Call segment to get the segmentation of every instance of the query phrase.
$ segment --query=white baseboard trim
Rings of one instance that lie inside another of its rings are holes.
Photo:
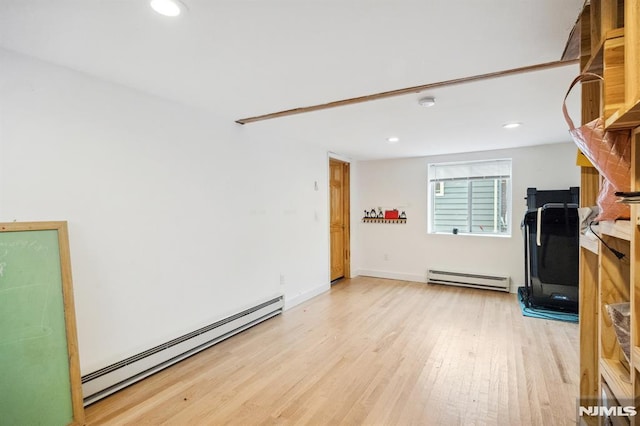
[[[285,294],[285,298],[284,309],[285,311],[308,300],[321,294],[327,291],[331,288],[330,283],[327,283],[310,290],[298,295],[291,297]]]
[[[426,275],[412,274],[393,272],[388,271],[370,270],[361,270],[363,269],[357,271],[357,275],[364,276],[379,278],[392,279],[396,280],[426,283]]]

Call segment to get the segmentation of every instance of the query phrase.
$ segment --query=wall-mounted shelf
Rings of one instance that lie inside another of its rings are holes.
[[[407,220],[406,218],[402,219],[394,219],[374,218],[366,218],[366,217],[362,219],[362,222],[367,223],[382,223],[401,224],[405,224]]]

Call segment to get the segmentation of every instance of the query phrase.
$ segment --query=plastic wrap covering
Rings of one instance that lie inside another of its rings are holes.
[[[630,191],[631,151],[630,135],[629,131],[605,131],[603,119],[599,118],[576,128],[568,113],[565,102],[563,106],[563,112],[570,130],[569,131],[574,141],[583,154],[587,157],[604,179],[598,198],[598,205],[600,209],[600,214],[596,219],[601,220],[612,220],[631,217],[629,206],[617,204],[614,192],[619,191]],[[582,74],[575,79],[570,86],[567,96],[576,83],[587,77],[602,78],[594,74]]]
[[[616,337],[625,357],[628,363],[630,360],[630,302],[620,303],[604,305],[612,321]]]

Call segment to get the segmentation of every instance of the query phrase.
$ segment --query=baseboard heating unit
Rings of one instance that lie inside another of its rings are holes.
[[[280,296],[265,302],[160,345],[91,373],[82,377],[82,384],[85,406],[94,402],[182,360],[221,341],[281,313],[284,306],[284,297]]]
[[[510,289],[510,278],[506,276],[496,276],[477,274],[457,272],[446,271],[429,269],[427,273],[427,283],[450,285],[504,291],[508,292]]]

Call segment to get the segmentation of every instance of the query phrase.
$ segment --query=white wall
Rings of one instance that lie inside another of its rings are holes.
[[[327,151],[304,143],[304,134],[288,142],[258,126],[241,126],[178,104],[0,49],[0,221],[68,220],[69,226],[82,375],[212,322],[282,292],[289,307],[329,288],[328,198]],[[545,189],[578,185],[578,170],[573,165],[575,148],[569,144],[432,159],[446,161],[511,156],[514,160],[514,237],[503,239],[426,234],[426,165],[430,158],[352,163],[352,272],[423,280],[427,266],[457,267],[461,258],[465,269],[508,274],[521,281],[522,249],[519,222],[524,210],[524,192],[527,185]],[[360,224],[362,209],[378,206],[405,206],[409,219],[405,226]]]
[[[329,288],[327,181],[327,152],[298,143],[282,143],[276,136],[207,115],[200,111],[0,49],[0,221],[68,220],[69,224],[81,367],[83,375],[207,324],[284,291],[288,307]]]
[[[353,215],[361,218],[365,210],[380,207],[405,209],[408,218],[406,225],[362,223],[354,220],[353,227],[358,237],[354,260],[356,274],[426,282],[426,270],[430,267],[448,270],[507,275],[512,278],[512,292],[524,283],[523,239],[520,227],[520,223],[526,210],[526,189],[533,186],[540,190],[557,189],[567,189],[580,184],[579,168],[575,166],[576,148],[572,142],[534,147],[444,156],[378,161],[358,162],[354,170],[358,198],[352,206]],[[512,158],[512,236],[507,238],[453,235],[427,234],[427,164],[431,162],[446,162],[498,158]]]

